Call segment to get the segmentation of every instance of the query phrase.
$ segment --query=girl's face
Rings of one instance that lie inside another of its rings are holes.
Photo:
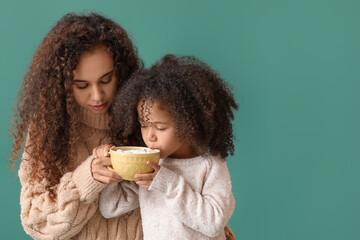
[[[73,84],[73,90],[76,102],[82,107],[88,109],[96,114],[105,113],[109,108],[114,98],[116,91],[117,80],[112,56],[102,47],[97,47],[94,51],[88,52],[82,55],[76,68],[73,72],[74,77]]]
[[[142,137],[146,145],[150,148],[155,148],[160,150],[161,158],[169,157],[176,158],[188,158],[195,157],[196,155],[191,146],[184,139],[180,140],[177,134],[176,127],[172,117],[169,113],[169,109],[167,105],[162,101],[157,100],[153,102],[146,100],[143,106],[142,99],[137,106],[137,110],[141,127]]]

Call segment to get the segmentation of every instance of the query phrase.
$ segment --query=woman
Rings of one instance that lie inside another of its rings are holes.
[[[95,158],[91,156],[93,148],[102,144],[114,142],[122,143],[110,138],[111,120],[111,112],[109,108],[115,94],[124,81],[136,70],[142,66],[135,49],[125,30],[113,21],[97,14],[81,15],[70,13],[61,18],[45,37],[36,51],[20,91],[14,124],[14,138],[12,163],[13,165],[25,140],[24,151],[19,171],[19,176],[22,188],[20,200],[22,224],[27,234],[36,239],[142,239],[141,219],[138,209],[124,215],[105,220],[98,211],[98,200],[100,191],[108,184],[120,181],[120,177],[106,168],[110,163],[108,158]]]
[[[94,159],[90,156],[94,147],[104,143],[110,143],[109,126],[111,114],[108,110],[117,89],[132,73],[142,65],[132,44],[124,29],[112,21],[97,14],[82,16],[74,14],[67,14],[57,22],[44,39],[36,51],[29,69],[25,76],[18,103],[15,126],[12,164],[14,163],[26,135],[25,149],[19,171],[19,175],[22,187],[21,192],[21,221],[26,232],[35,239],[142,239],[140,214],[138,210],[114,219],[106,220],[98,212],[98,199],[100,191],[109,183],[121,180],[121,178],[104,167],[111,164],[102,158]]]

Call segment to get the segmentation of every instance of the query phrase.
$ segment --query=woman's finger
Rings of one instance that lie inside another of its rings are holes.
[[[106,176],[99,175],[95,178],[94,176],[94,179],[102,183],[105,183],[106,184],[119,182],[123,180],[121,177],[121,179],[115,178],[110,178]]]
[[[123,178],[119,175],[116,173],[109,170],[105,171],[99,171],[93,172],[93,177],[94,179],[99,181],[105,183],[119,182],[123,180]]]
[[[109,155],[109,151],[112,146],[113,148],[113,145],[107,144],[103,145],[97,147],[93,149],[93,155],[96,157],[100,157],[107,156]]]
[[[118,182],[122,180],[122,177],[120,176],[116,173],[112,171],[106,167],[111,166],[111,162],[110,158],[106,157],[101,157],[103,158],[97,158],[93,159],[91,166],[92,175],[94,179],[101,182],[106,183]]]
[[[100,165],[102,166],[95,166],[94,171],[93,169],[93,173],[97,173],[99,175],[110,177],[117,178],[121,178],[121,176],[117,174],[118,173],[112,171],[107,168],[107,166]]]
[[[104,167],[113,165],[111,163],[111,159],[108,157],[97,157],[99,158],[94,158],[92,162],[92,166],[95,166]]]

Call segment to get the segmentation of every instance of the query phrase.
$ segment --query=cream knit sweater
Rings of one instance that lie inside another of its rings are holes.
[[[211,240],[226,240],[224,229],[234,210],[235,206],[235,201],[232,191],[231,181],[226,162],[222,158],[206,154],[195,158],[183,159],[166,158],[160,160],[159,165],[162,166],[148,189],[140,187],[133,182],[123,181],[119,183],[109,184],[101,193],[99,204],[99,208],[104,217],[111,218],[127,212],[140,206],[143,225],[144,239],[147,240]]]
[[[109,122],[110,118],[107,114],[99,115],[83,109],[81,113],[82,120],[80,142],[77,147],[78,157],[70,160],[71,164],[70,171],[63,175],[59,184],[55,186],[57,196],[55,200],[50,199],[48,192],[44,190],[45,181],[39,182],[32,184],[29,183],[29,166],[28,161],[24,160],[29,158],[28,154],[24,150],[23,159],[20,165],[19,176],[22,188],[20,200],[21,210],[21,219],[25,232],[35,239],[68,239],[91,240],[103,240],[107,239],[116,240],[123,240],[142,239],[142,232],[140,214],[139,208],[126,214],[110,219],[103,218],[98,209],[99,192],[107,185],[99,182],[93,179],[91,173],[92,149],[98,145],[109,143],[110,139],[106,135],[105,130]]]

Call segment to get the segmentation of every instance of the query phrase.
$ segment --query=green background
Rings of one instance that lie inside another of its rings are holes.
[[[164,1],[151,0],[73,1],[36,1],[15,0],[0,2],[0,68],[0,104],[1,108],[0,135],[1,170],[0,175],[1,202],[0,239],[30,239],[23,230],[20,221],[19,193],[20,187],[16,172],[10,172],[9,159],[12,143],[7,129],[17,91],[37,46],[53,24],[64,14],[70,11],[94,10],[115,20],[127,29],[147,66],[151,65],[165,53],[192,54],[207,62],[231,84],[240,107],[234,122],[234,130],[237,138],[235,155],[228,160],[236,203],[236,209],[229,223],[235,233],[237,239],[246,240],[360,239],[360,126],[360,27],[360,1],[336,0],[276,0],[198,1],[194,0]]]

